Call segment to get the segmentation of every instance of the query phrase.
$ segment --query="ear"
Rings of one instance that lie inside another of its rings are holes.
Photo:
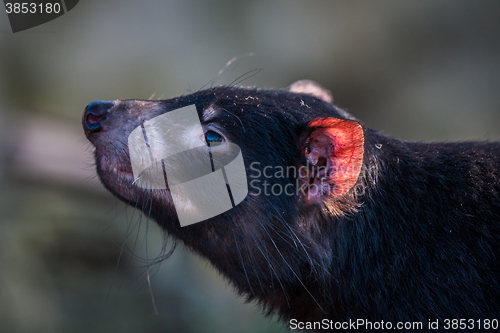
[[[290,85],[289,90],[291,93],[307,94],[322,100],[328,103],[333,103],[333,98],[330,92],[315,82],[310,80],[300,80]]]
[[[355,185],[358,179],[363,162],[364,150],[364,135],[362,126],[354,121],[332,118],[318,118],[309,123],[303,136],[302,152],[307,162],[307,172],[298,173],[302,184],[303,203],[310,204],[324,202],[331,198],[337,198],[346,195]]]

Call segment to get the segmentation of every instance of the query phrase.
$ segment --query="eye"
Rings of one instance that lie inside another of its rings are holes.
[[[223,137],[219,134],[211,130],[210,130],[205,133],[205,138],[208,145],[213,147],[218,145],[223,141]]]

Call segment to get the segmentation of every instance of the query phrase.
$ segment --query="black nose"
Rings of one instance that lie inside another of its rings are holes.
[[[115,101],[94,101],[87,106],[83,117],[83,127],[86,132],[99,132],[102,128],[102,121],[107,119],[107,114],[110,109],[115,105]]]

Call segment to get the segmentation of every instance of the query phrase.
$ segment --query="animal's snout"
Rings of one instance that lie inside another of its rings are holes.
[[[102,128],[102,121],[107,119],[107,115],[110,109],[115,105],[115,101],[94,101],[87,106],[83,118],[83,126],[86,133],[93,132],[99,132]]]

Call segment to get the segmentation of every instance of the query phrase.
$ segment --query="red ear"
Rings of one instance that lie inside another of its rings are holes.
[[[356,184],[362,167],[364,151],[364,139],[363,128],[356,122],[334,118],[318,118],[308,124],[308,135],[304,145],[303,152],[307,160],[309,172],[307,172],[307,176],[301,175],[304,186],[307,182],[307,192],[304,198],[304,203],[320,203],[330,198],[343,196]]]

